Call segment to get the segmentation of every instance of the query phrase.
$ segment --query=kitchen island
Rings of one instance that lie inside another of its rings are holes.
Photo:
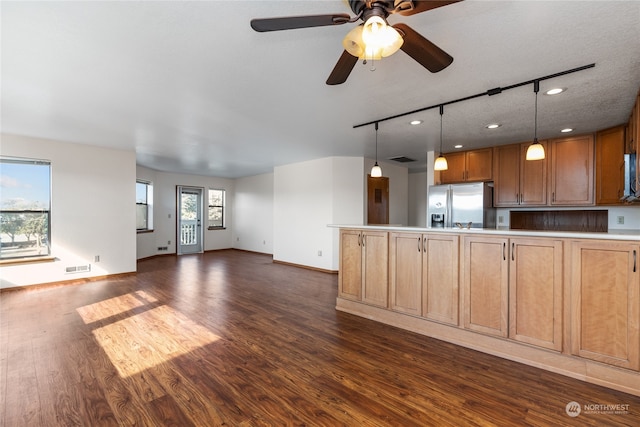
[[[332,225],[340,229],[339,291],[336,309],[480,351],[640,396],[640,230],[624,230],[601,233],[483,229],[453,229],[386,226]]]

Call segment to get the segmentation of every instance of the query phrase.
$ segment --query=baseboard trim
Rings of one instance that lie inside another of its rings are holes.
[[[28,290],[37,290],[56,287],[83,284],[103,280],[110,280],[123,278],[137,274],[134,270],[133,272],[129,272],[97,276],[60,281],[44,283],[29,285],[10,287],[0,289],[0,294],[10,292]]]
[[[332,270],[324,269],[316,267],[299,264],[293,263],[277,260],[273,260],[273,263],[291,266],[310,270],[315,271],[331,274],[338,274],[338,270]]]

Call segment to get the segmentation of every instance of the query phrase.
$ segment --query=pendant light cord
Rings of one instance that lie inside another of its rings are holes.
[[[375,132],[376,136],[375,141],[376,141],[375,146],[376,160],[375,164],[377,165],[378,149],[378,122],[375,122]]]
[[[534,143],[537,142],[537,125],[538,105],[538,100],[539,84],[539,80],[535,80],[534,82],[535,102],[534,125]]]
[[[439,106],[440,118],[440,156],[442,156],[443,133],[443,114],[444,106],[442,105]]]

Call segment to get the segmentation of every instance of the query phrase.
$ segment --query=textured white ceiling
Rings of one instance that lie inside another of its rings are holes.
[[[401,51],[375,63],[376,71],[370,71],[370,65],[357,64],[346,83],[327,87],[325,81],[342,52],[341,39],[356,24],[265,33],[254,32],[249,25],[251,18],[351,12],[343,1],[75,2],[1,2],[1,125],[4,132],[136,151],[138,164],[163,171],[238,178],[272,171],[273,166],[328,156],[375,156],[374,126],[356,128],[352,126],[593,63],[594,68],[540,83],[542,90],[557,86],[569,89],[557,97],[539,94],[539,138],[559,137],[559,129],[572,126],[580,134],[626,122],[640,84],[640,1],[465,1],[408,17],[390,16],[390,23],[405,22],[454,57],[453,65],[432,75]],[[458,143],[468,148],[530,140],[533,136],[534,93],[532,85],[446,107],[443,118],[445,152]],[[418,161],[404,164],[414,170],[425,170],[425,151],[439,148],[439,111],[435,109],[380,123],[378,154],[380,160],[403,155]],[[492,121],[503,125],[492,132],[483,127]],[[415,117],[425,122],[413,127],[407,123]]]

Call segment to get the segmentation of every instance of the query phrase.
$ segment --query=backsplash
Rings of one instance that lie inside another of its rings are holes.
[[[640,205],[636,205],[609,207],[589,207],[590,210],[603,210],[608,211],[608,230],[640,230]],[[496,227],[506,229],[510,228],[510,213],[511,209],[505,208],[496,208]],[[583,210],[586,208],[552,208],[547,206],[536,209],[529,208],[527,211],[539,210],[541,211],[556,210]]]

